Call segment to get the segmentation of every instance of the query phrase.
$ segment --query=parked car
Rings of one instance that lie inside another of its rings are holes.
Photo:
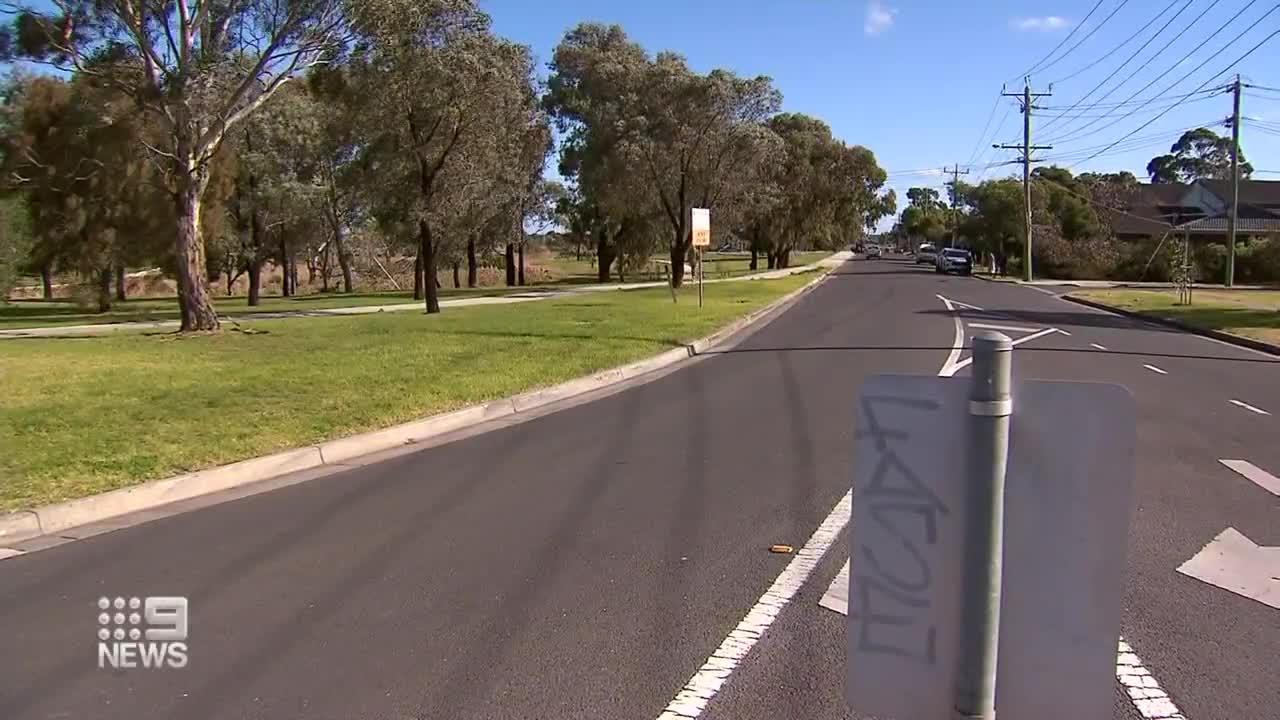
[[[930,243],[923,243],[917,249],[915,255],[915,264],[935,264],[936,260],[936,251],[935,246]]]
[[[936,272],[945,274],[954,272],[963,275],[970,275],[972,271],[972,260],[968,251],[960,248],[944,248],[937,256],[935,263]]]
[[[882,256],[882,250],[880,245],[876,244],[868,244],[865,249],[865,259],[880,259]]]

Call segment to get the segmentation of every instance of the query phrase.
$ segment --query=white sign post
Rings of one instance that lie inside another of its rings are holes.
[[[710,211],[705,208],[691,208],[691,223],[692,245],[697,251],[699,307],[703,307],[703,248],[710,246],[711,238]]]

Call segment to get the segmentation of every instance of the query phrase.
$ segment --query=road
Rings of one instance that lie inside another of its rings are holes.
[[[651,382],[541,417],[326,477],[0,561],[0,633],[10,649],[0,679],[0,718],[407,720],[411,718],[639,718],[694,716],[716,720],[862,717],[844,707],[844,617],[818,604],[849,555],[841,510],[850,485],[854,396],[864,376],[881,372],[937,374],[952,350],[954,318],[938,297],[964,303],[962,323],[1059,330],[1019,345],[1014,360],[1019,376],[1116,382],[1129,386],[1139,406],[1138,456],[1122,633],[1146,669],[1189,720],[1274,718],[1280,695],[1273,671],[1280,652],[1280,611],[1175,571],[1228,526],[1263,545],[1280,546],[1280,503],[1270,491],[1221,465],[1219,459],[1241,459],[1280,475],[1280,386],[1273,358],[1071,305],[1044,290],[934,274],[897,260],[847,262],[787,313],[727,351],[707,356]],[[191,599],[190,664],[184,669],[103,670],[96,665],[97,597],[183,594]],[[757,604],[766,605],[766,630],[744,635],[726,678],[709,702],[672,703],[709,658]],[[1115,718],[1145,717],[1116,684]],[[775,542],[810,547],[797,556],[768,552]]]

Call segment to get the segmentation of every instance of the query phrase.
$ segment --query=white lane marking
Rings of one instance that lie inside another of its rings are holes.
[[[1163,375],[1167,375],[1168,372],[1156,366],[1149,364],[1144,364],[1143,367],[1153,372]]]
[[[1141,660],[1122,636],[1119,641],[1116,670],[1116,677],[1143,718],[1150,720],[1186,720],[1186,718],[1159,685],[1153,676],[1142,664]]]
[[[1247,461],[1231,459],[1220,459],[1219,462],[1228,468],[1243,476],[1276,496],[1280,497],[1280,479]]]
[[[1280,547],[1261,546],[1232,527],[1228,527],[1197,553],[1176,569],[1179,573],[1280,610]]]
[[[1064,330],[1054,328],[1061,334],[1069,337],[1073,334],[1069,332]]]
[[[1104,346],[1096,343],[1090,343],[1090,346],[1098,350],[1105,351],[1108,349]]]
[[[970,322],[969,327],[974,328],[989,329],[1002,331],[1021,332],[1035,332],[1036,328],[1017,326],[1004,325],[980,323],[976,323]]]
[[[830,585],[819,604],[821,606],[847,616],[848,612],[848,596],[850,563],[848,559],[842,568]]]
[[[707,705],[801,587],[847,525],[851,514],[851,490],[841,499],[804,546],[797,553],[741,621],[679,692],[657,720],[676,720],[700,717]]]
[[[958,360],[962,350],[964,335],[963,324],[958,314],[955,314],[955,303],[940,295],[936,295],[953,315],[953,319],[955,327],[955,333],[952,348],[942,367],[937,374],[942,377],[952,377],[957,369],[955,365]]]
[[[951,303],[964,308],[982,312],[986,312],[983,308],[970,304],[958,301],[952,300]]]
[[[1010,345],[1015,346],[1061,331],[1056,328],[1047,328],[1032,334],[1013,340]],[[972,357],[956,362],[951,368],[944,365],[944,369],[950,372],[939,372],[939,376],[948,377],[953,376],[956,372],[972,363]]]
[[[1271,414],[1267,411],[1244,402],[1237,399],[1230,399],[1231,403],[1245,409],[1261,415],[1269,415]]]

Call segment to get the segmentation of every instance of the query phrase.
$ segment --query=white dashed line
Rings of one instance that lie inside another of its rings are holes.
[[[657,720],[679,720],[699,717],[714,696],[795,595],[849,522],[851,510],[851,491],[846,493],[810,538],[742,620],[672,700]]]
[[[1160,368],[1150,364],[1145,364],[1142,366],[1153,372],[1163,375],[1167,375],[1168,372]]]
[[[1220,463],[1280,498],[1280,479],[1247,461],[1231,459],[1219,459]]]
[[[1142,664],[1140,659],[1128,644],[1121,638],[1118,645],[1116,676],[1142,717],[1151,720],[1186,720],[1186,718],[1159,685],[1151,674]]]
[[[1104,346],[1096,343],[1090,343],[1090,346],[1098,350],[1105,351],[1108,349]]]
[[[1261,415],[1270,416],[1269,412],[1244,402],[1237,399],[1232,399],[1229,401],[1233,404],[1250,411]]]

